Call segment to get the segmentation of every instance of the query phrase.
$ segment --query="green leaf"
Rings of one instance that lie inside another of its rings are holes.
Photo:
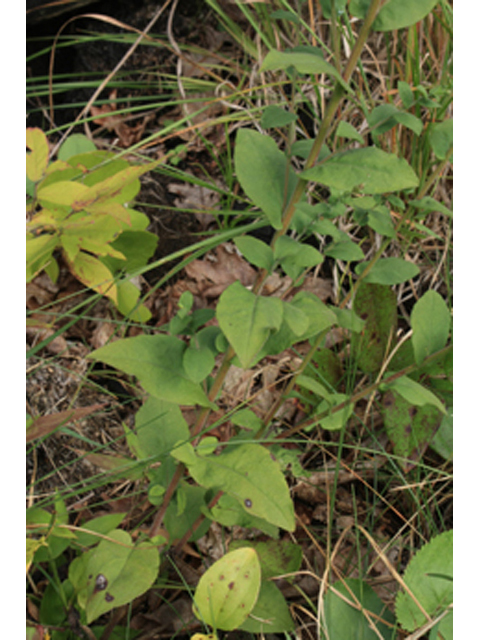
[[[364,139],[362,135],[349,123],[342,120],[339,124],[336,133],[337,137],[343,137],[343,138],[356,140],[362,144],[364,143]]]
[[[258,239],[250,236],[241,236],[234,239],[235,244],[246,260],[256,267],[265,269],[270,272],[273,266],[274,262],[273,252],[270,246]]]
[[[368,212],[368,224],[374,231],[383,236],[391,238],[395,236],[395,229],[388,207],[380,206]]]
[[[178,405],[150,395],[135,416],[135,428],[139,450],[144,458],[151,458],[156,461],[161,461],[168,456],[178,443],[188,441],[190,436],[188,426]]]
[[[50,513],[44,509],[37,507],[32,507],[26,510],[26,523],[29,525],[39,524],[44,526],[39,526],[38,531],[30,530],[31,534],[37,533],[46,536],[45,544],[38,547],[35,551],[34,558],[35,562],[44,562],[52,560],[60,556],[71,544],[76,538],[75,534],[68,530],[56,527],[54,523],[65,524],[65,518],[59,517],[61,514],[56,512]],[[65,509],[64,505],[58,505],[62,511]]]
[[[389,31],[401,29],[412,25],[418,22],[428,15],[433,8],[437,4],[438,0],[388,0],[381,9],[374,22],[372,28],[377,31]],[[369,0],[352,0],[350,7],[351,14],[357,17],[365,18],[368,8],[370,4]]]
[[[235,540],[230,543],[229,550],[246,547],[251,547],[255,549],[258,555],[260,563],[262,575],[262,580],[266,580],[286,574],[295,572],[299,570],[302,562],[302,551],[300,546],[287,540],[252,541],[240,540]]]
[[[423,124],[421,120],[412,114],[398,109],[393,104],[383,104],[374,108],[367,118],[370,127],[374,135],[382,134],[388,131],[398,124],[401,124],[407,128],[412,130],[416,135],[420,135],[423,130]]]
[[[383,285],[362,283],[359,287],[354,300],[353,307],[354,311],[365,323],[361,334],[353,333],[351,348],[360,369],[366,373],[372,373],[379,370],[385,358],[388,345],[394,343],[397,325],[397,312],[396,297],[393,291],[388,287]]]
[[[215,563],[202,575],[195,591],[193,611],[197,618],[214,628],[229,631],[238,628],[251,612],[257,599],[260,587],[261,573],[258,557],[254,549],[250,548],[243,548],[228,553]]]
[[[341,359],[338,354],[327,348],[320,348],[314,355],[312,359],[315,369],[315,374],[318,378],[318,379],[326,384],[332,389],[336,389],[343,375],[343,369]]]
[[[348,85],[334,66],[327,62],[319,52],[317,48],[311,47],[306,47],[302,50],[290,50],[284,51],[272,50],[267,54],[261,67],[260,71],[267,71],[286,70],[292,66],[298,73],[307,74],[324,74],[329,75],[336,79],[345,89],[348,89]]]
[[[236,173],[241,186],[251,201],[264,212],[272,226],[276,229],[280,229],[282,225],[282,215],[285,205],[290,198],[297,182],[297,178],[285,154],[280,151],[272,138],[249,129],[243,128],[237,132],[234,156]],[[284,187],[287,180],[287,188]]]
[[[84,547],[91,546],[98,543],[101,539],[101,538],[98,534],[106,535],[113,530],[117,528],[125,517],[126,513],[114,513],[94,518],[83,524],[81,526],[84,531],[76,531],[77,541],[79,545]]]
[[[209,401],[201,386],[191,381],[183,366],[183,354],[186,348],[186,343],[173,336],[157,335],[151,336],[142,335],[119,340],[95,351],[88,357],[106,363],[136,377],[147,392],[160,399],[181,404],[197,404],[213,408],[215,405]]]
[[[402,283],[415,277],[419,274],[419,269],[417,265],[400,258],[390,257],[392,258],[384,258],[377,261],[362,281],[366,283],[384,285],[393,285]],[[369,264],[367,263],[361,263],[355,267],[355,272],[359,277]]]
[[[410,402],[402,397],[397,392],[392,390],[385,394],[382,401],[385,426],[388,437],[393,444],[394,452],[397,456],[410,460],[402,464],[407,471],[421,457],[431,441],[440,424],[442,415],[438,409],[431,405],[415,406]]]
[[[425,195],[422,199],[418,200],[412,200],[409,204],[419,210],[423,214],[431,212],[439,212],[444,214],[451,218],[453,216],[453,212],[447,207],[433,198]]]
[[[452,605],[453,601],[453,583],[450,579],[453,575],[453,531],[451,530],[439,534],[423,546],[415,555],[409,563],[403,577],[405,583],[418,603],[431,618],[435,618]],[[402,627],[412,633],[427,622],[427,618],[411,596],[407,592],[401,591],[396,596],[395,608],[397,617]],[[443,640],[452,640],[453,613],[449,613],[442,621],[437,631],[442,634]]]
[[[446,158],[448,152],[453,143],[453,119],[446,119],[439,123],[432,123],[429,128],[429,140],[433,151],[437,158],[442,160]]]
[[[377,640],[381,638],[385,640],[393,640],[396,636],[394,616],[383,603],[373,589],[364,581],[350,578],[343,582],[338,581],[331,585],[324,599],[324,609],[326,633],[321,638],[338,638],[344,640]],[[364,610],[369,612],[369,619],[365,616]],[[375,625],[376,630],[371,628],[371,624]]]
[[[291,302],[283,302],[283,320],[279,330],[271,335],[258,355],[257,361],[267,355],[272,355],[280,353],[294,344],[306,340],[331,327],[336,321],[335,314],[312,293],[302,291],[295,295]]]
[[[321,414],[327,411],[331,412],[336,406],[346,403],[343,408],[319,420],[320,425],[323,429],[331,431],[343,429],[353,412],[354,406],[352,403],[348,403],[348,395],[338,393],[334,393],[329,395],[328,398],[322,401],[315,410],[315,414]]]
[[[288,487],[278,462],[272,459],[267,449],[257,444],[243,444],[233,448],[224,450],[220,455],[202,456],[195,455],[192,445],[187,444],[172,452],[172,455],[184,462],[193,478],[201,485],[207,488],[220,489],[238,500],[246,512],[292,532],[295,527],[294,513]]]
[[[326,388],[326,387],[312,377],[300,374],[297,377],[296,381],[297,385],[311,392],[320,398],[329,398],[331,394]]]
[[[431,443],[431,448],[446,460],[453,460],[453,407],[449,407],[446,414],[443,418],[439,428],[434,437]]]
[[[39,620],[41,624],[46,625],[59,626],[66,623],[67,617],[67,611],[65,607],[57,584],[52,581],[48,583],[47,588],[43,591],[39,614]],[[74,596],[74,590],[72,585],[69,580],[64,580],[61,585],[62,589],[62,594],[69,601],[73,600]],[[34,635],[33,640],[39,640],[38,635]]]
[[[332,258],[349,262],[362,260],[365,258],[363,251],[359,245],[349,239],[348,239],[330,243],[324,251],[325,255]]]
[[[69,160],[72,156],[93,151],[96,151],[96,145],[83,134],[71,134],[61,146],[57,154],[57,158],[65,161]]]
[[[415,360],[418,365],[422,363],[425,358],[442,349],[447,343],[451,325],[451,316],[448,308],[443,298],[436,292],[432,290],[426,292],[414,305],[411,316],[411,324],[413,332],[412,341],[415,356]]]
[[[264,634],[283,633],[296,630],[295,624],[291,616],[287,602],[278,587],[273,583],[262,580],[257,601],[249,617],[241,624],[240,629],[252,633]]]
[[[272,330],[279,330],[282,321],[283,307],[281,300],[277,298],[269,298],[258,296],[248,290],[239,282],[235,282],[226,289],[220,297],[217,307],[216,313],[219,325],[221,329],[234,349],[243,368],[249,368],[267,340]]]
[[[155,252],[158,242],[158,236],[150,232],[139,230],[124,230],[115,238],[111,244],[112,248],[124,256],[124,259],[116,259],[110,255],[103,260],[113,273],[120,270],[132,273],[136,270],[146,265]],[[117,223],[117,232],[119,231],[118,222]]]
[[[349,309],[341,309],[336,307],[332,307],[331,310],[335,314],[336,318],[336,323],[341,327],[345,329],[356,333],[360,333],[363,329],[365,325],[365,320],[359,318],[353,310]]]
[[[157,577],[160,557],[156,548],[149,543],[142,543],[133,546],[130,535],[126,532],[121,530],[115,530],[108,535],[111,540],[102,540],[97,547],[89,551],[73,561],[69,568],[69,578],[76,591],[79,606],[85,610],[88,624],[106,612],[132,601],[150,588]]]
[[[307,332],[310,325],[310,321],[308,317],[298,305],[284,301],[282,301],[284,309],[283,316],[285,322],[295,335],[296,336],[302,336]]]
[[[224,493],[217,504],[209,511],[203,511],[210,519],[224,526],[229,527],[238,526],[250,529],[258,529],[270,537],[275,539],[279,536],[278,528],[261,518],[258,518],[248,513],[236,499]]]
[[[308,329],[304,332],[297,336],[297,341],[301,341],[306,340],[333,326],[336,321],[336,314],[316,296],[311,292],[301,291],[296,294],[290,303],[294,308],[302,311],[309,321]]]
[[[283,235],[279,237],[275,245],[274,255],[275,260],[279,261],[286,274],[295,280],[302,274],[305,269],[319,265],[323,262],[323,257],[321,253],[313,247]]]
[[[301,173],[301,177],[343,191],[352,191],[359,188],[365,194],[377,194],[411,188],[418,186],[418,179],[415,173],[406,160],[385,152],[375,147],[367,147],[336,154],[329,159]]]
[[[196,522],[202,515],[205,515],[204,510],[207,501],[205,496],[207,492],[204,488],[183,483],[178,489],[175,496],[169,505],[165,514],[164,525],[169,535],[169,542],[182,539],[184,535],[190,532],[190,541],[195,541],[206,534],[211,525],[211,520],[207,518],[204,519],[201,525],[192,532]]]
[[[406,376],[402,376],[391,383],[389,383],[388,387],[394,390],[402,396],[406,400],[413,405],[418,406],[430,405],[434,406],[443,413],[447,413],[443,404],[436,395],[417,382]]]
[[[138,302],[140,295],[140,291],[133,283],[128,280],[124,280],[117,283],[117,290],[116,307],[124,316],[128,316],[131,321],[145,323],[149,321],[151,317],[151,313],[148,308],[143,305],[139,305]]]
[[[265,129],[272,128],[282,127],[295,121],[297,118],[296,114],[290,112],[276,105],[270,105],[265,108],[260,119],[260,126]]]
[[[186,373],[191,380],[198,383],[203,381],[212,371],[215,365],[215,354],[207,347],[198,347],[194,344],[190,344],[185,351],[183,357],[183,365]]]
[[[414,95],[411,86],[407,82],[403,81],[399,81],[397,85],[399,95],[402,101],[403,107],[406,109],[410,109],[413,105],[415,101]]]
[[[47,138],[43,132],[38,128],[27,128],[26,133],[26,147],[31,150],[26,157],[26,168],[27,178],[33,182],[38,182],[43,176],[46,170],[48,163],[49,150]]]

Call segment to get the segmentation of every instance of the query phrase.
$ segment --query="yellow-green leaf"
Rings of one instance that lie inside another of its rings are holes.
[[[220,629],[229,631],[238,628],[246,619],[253,608],[257,599],[260,587],[261,577],[260,563],[256,551],[252,548],[248,547],[229,552],[210,567],[202,576],[197,586],[194,596],[194,614],[201,620],[215,629]]]
[[[99,260],[93,256],[80,250],[72,261],[67,254],[65,256],[71,271],[80,281],[88,287],[93,289],[99,293],[108,297],[117,303],[117,289],[112,274],[106,266]]]
[[[26,162],[26,169],[27,177],[34,182],[38,182],[43,176],[47,167],[49,151],[48,143],[45,135],[39,128],[27,128],[26,133],[26,146],[32,151],[27,153]]]

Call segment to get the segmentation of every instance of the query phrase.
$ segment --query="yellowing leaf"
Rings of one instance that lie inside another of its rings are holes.
[[[146,165],[136,166],[130,166],[120,171],[100,182],[85,188],[85,190],[74,204],[74,209],[78,211],[96,203],[110,199],[118,194],[129,183],[151,170],[158,165],[158,161]]]
[[[233,630],[239,627],[247,618],[257,599],[260,587],[261,575],[260,563],[256,551],[252,548],[248,547],[229,552],[210,567],[202,576],[197,586],[194,597],[194,614],[201,620],[216,629]]]
[[[44,203],[49,203],[64,206],[68,206],[72,208],[75,201],[83,196],[88,191],[88,187],[78,182],[68,181],[63,180],[52,183],[38,190],[38,198],[42,204]]]
[[[80,250],[73,260],[69,259],[69,255],[65,255],[71,271],[82,283],[98,292],[110,298],[113,302],[117,303],[117,288],[112,274],[106,266],[96,258]]]
[[[26,169],[27,177],[34,182],[38,182],[43,176],[47,167],[49,151],[48,143],[45,135],[39,128],[28,128],[26,131],[26,144],[27,148],[31,149],[31,153],[27,153],[26,162]]]

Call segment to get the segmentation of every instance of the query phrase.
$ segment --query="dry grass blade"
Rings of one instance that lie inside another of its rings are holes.
[[[52,415],[42,416],[36,418],[27,430],[26,439],[27,443],[51,433],[56,429],[69,423],[69,422],[83,418],[106,406],[102,403],[98,403],[87,407],[83,407],[70,410],[62,411]]]
[[[53,112],[53,68],[55,56],[55,50],[60,34],[67,25],[78,18],[88,17],[102,21],[136,32],[139,36],[115,67],[104,79],[92,95],[88,102],[81,111],[54,148],[51,153],[53,156],[71,132],[76,124],[90,109],[94,102],[103,90],[134,52],[142,41],[147,35],[172,0],[167,0],[164,4],[155,14],[143,31],[136,29],[109,17],[98,14],[83,14],[69,19],[62,27],[57,34],[52,47],[49,72],[49,96],[50,118],[52,123],[54,121]]]

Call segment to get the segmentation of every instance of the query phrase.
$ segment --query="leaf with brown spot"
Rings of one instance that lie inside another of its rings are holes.
[[[386,431],[393,445],[394,453],[400,457],[408,460],[401,461],[405,470],[411,469],[421,457],[432,441],[442,419],[442,413],[432,405],[414,406],[394,391],[388,391],[383,397],[383,412]]]
[[[366,322],[361,334],[352,334],[352,352],[356,357],[359,368],[366,373],[372,373],[379,370],[387,354],[387,348],[393,344],[397,327],[397,315],[396,298],[394,293],[389,286],[376,284],[363,284],[359,287],[355,297],[353,307],[356,314]]]

